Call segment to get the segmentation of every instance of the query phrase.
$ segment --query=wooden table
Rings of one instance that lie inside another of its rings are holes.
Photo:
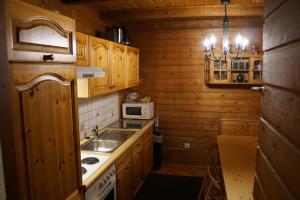
[[[221,164],[225,187],[226,192],[227,200],[253,200],[253,196],[252,193],[254,184],[255,168],[256,157],[257,137],[255,136],[237,136],[221,135],[217,137],[218,146]]]

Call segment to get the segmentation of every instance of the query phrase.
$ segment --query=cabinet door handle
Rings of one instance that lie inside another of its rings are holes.
[[[50,61],[48,60],[53,61],[54,60],[54,56],[55,55],[51,54],[46,55],[48,54],[44,55],[43,56],[43,61]]]

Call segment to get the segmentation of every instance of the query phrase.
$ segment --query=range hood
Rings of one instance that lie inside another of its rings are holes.
[[[101,69],[94,67],[77,67],[77,77],[78,79],[87,78],[100,78],[105,76],[105,71],[104,71]]]

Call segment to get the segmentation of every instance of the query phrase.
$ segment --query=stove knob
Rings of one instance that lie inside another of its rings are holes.
[[[103,183],[100,183],[99,185],[99,189],[101,189],[103,187]]]
[[[110,178],[109,174],[105,176],[107,177],[105,178],[109,179]]]
[[[107,182],[107,178],[104,178],[103,181],[104,184],[108,183]]]

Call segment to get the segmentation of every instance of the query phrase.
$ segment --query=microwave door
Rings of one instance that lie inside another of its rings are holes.
[[[128,115],[141,116],[142,114],[142,107],[127,107],[126,110],[126,114]]]

